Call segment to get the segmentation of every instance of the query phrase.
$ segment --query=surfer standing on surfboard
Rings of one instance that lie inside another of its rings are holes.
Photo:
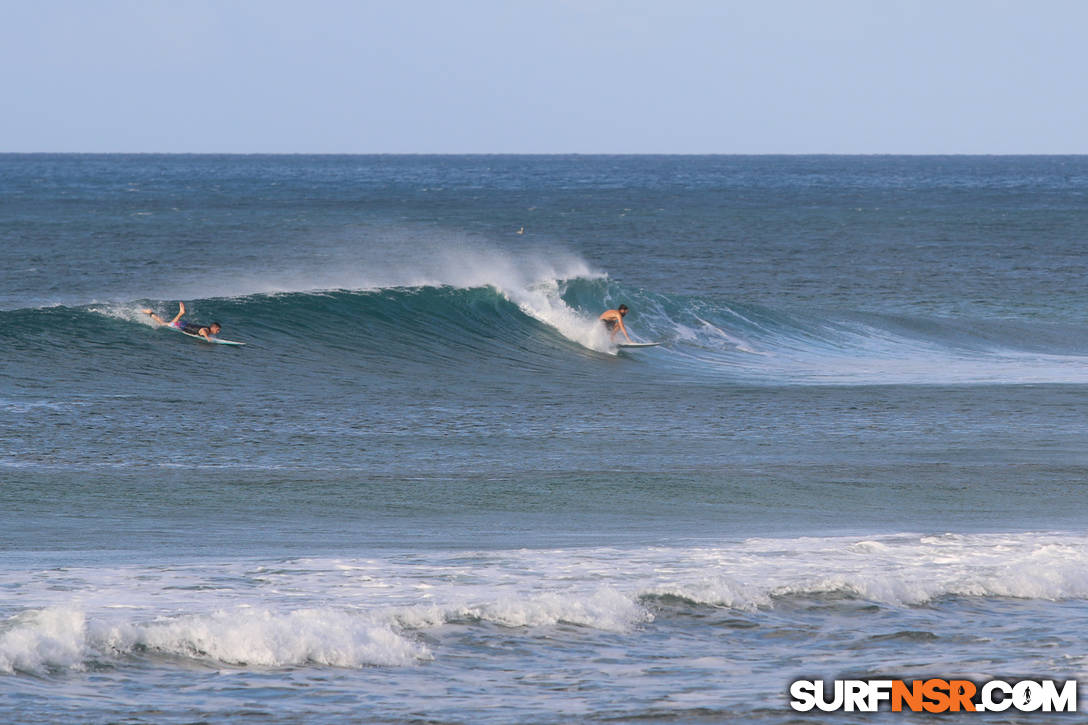
[[[599,318],[609,332],[611,341],[615,339],[617,332],[622,331],[628,342],[632,342],[623,322],[623,317],[627,314],[628,308],[625,304],[620,304],[617,308],[608,310],[601,314]]]
[[[170,322],[166,322],[150,309],[143,309],[143,312],[147,314],[158,324],[170,326],[192,335],[198,335],[210,341],[212,340],[212,336],[217,335],[222,329],[220,323],[214,321],[209,325],[202,325],[182,319],[186,311],[185,306],[183,302],[179,302],[179,310],[177,314]]]

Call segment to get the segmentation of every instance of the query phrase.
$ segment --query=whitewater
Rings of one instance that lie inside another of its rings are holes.
[[[1088,165],[1082,157],[318,157],[0,155],[0,713],[0,720],[32,723],[347,722],[797,722],[787,692],[795,678],[1084,679],[1088,592],[1086,523],[1088,337],[1083,230],[1088,227]],[[171,318],[182,300],[196,322],[218,321],[241,348],[207,345],[154,326],[143,309]],[[618,349],[596,318],[623,302],[633,338],[663,345],[641,350]],[[861,722],[860,714],[820,714],[821,722]],[[1036,712],[1031,722],[1068,721]]]

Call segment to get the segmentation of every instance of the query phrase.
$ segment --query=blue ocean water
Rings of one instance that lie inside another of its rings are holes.
[[[0,720],[25,723],[792,722],[788,682],[813,677],[1079,678],[1088,670],[1088,429],[1084,421],[1088,381],[1088,157],[0,156]],[[154,325],[144,307],[169,320],[182,300],[195,322],[219,321],[241,348],[208,345]],[[618,350],[595,317],[622,302],[633,338],[664,343],[656,349]],[[869,722],[873,716],[841,713],[814,722]]]

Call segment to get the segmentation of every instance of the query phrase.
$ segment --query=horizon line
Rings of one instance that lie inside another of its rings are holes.
[[[578,156],[597,157],[815,157],[1054,157],[1088,156],[1088,152],[817,152],[479,152],[365,152],[247,151],[0,151],[0,156],[123,156],[330,156],[429,156],[462,157],[479,156],[566,157]]]

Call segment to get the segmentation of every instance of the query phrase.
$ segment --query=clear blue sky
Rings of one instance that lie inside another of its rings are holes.
[[[357,153],[1088,153],[1088,2],[1077,0],[448,0],[0,0],[0,151]]]

